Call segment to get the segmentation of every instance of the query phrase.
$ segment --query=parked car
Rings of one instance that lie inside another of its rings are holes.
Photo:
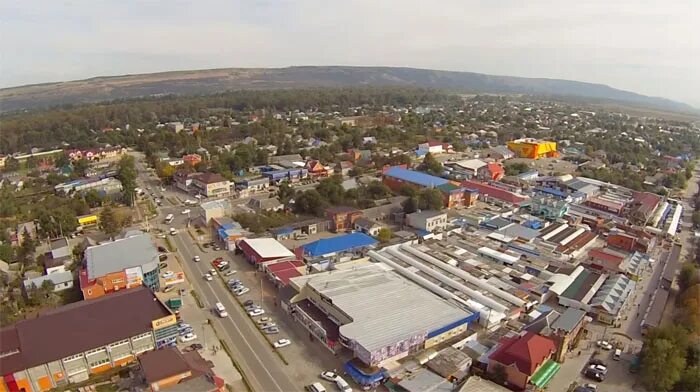
[[[260,328],[263,329],[265,329],[273,327],[277,327],[276,323],[272,322],[268,322],[260,324]]]
[[[273,344],[275,348],[280,348],[285,347],[291,345],[291,341],[288,339],[280,339],[273,343]]]
[[[224,276],[230,276],[235,274],[238,272],[235,270],[231,270],[227,272],[226,272]]]
[[[209,272],[210,275],[215,276],[217,275],[217,273],[216,269],[210,269]]]
[[[191,325],[183,322],[180,322],[178,325],[178,329],[183,330],[181,329],[191,328]]]
[[[602,340],[597,342],[597,346],[605,350],[611,350],[613,347],[614,346],[610,343],[604,340]]]
[[[175,276],[175,273],[172,271],[166,271],[166,272],[161,275],[161,276],[163,279],[167,279],[171,278]]]
[[[168,259],[168,255],[164,253],[160,253],[159,256],[159,261],[164,261]]]
[[[279,328],[277,327],[273,327],[269,328],[263,329],[263,332],[266,334],[275,334],[279,333]]]
[[[207,274],[203,274],[205,275],[203,276],[206,281],[212,281],[213,279],[213,278],[208,272]]]
[[[336,385],[341,392],[352,392],[352,388],[349,385],[342,377],[338,376],[335,380]]]
[[[272,322],[272,319],[269,317],[263,317],[258,320],[257,321],[258,324],[262,324]]]
[[[605,380],[605,375],[599,372],[589,368],[584,372],[584,376],[590,379],[601,382]]]
[[[167,293],[173,290],[176,287],[173,285],[169,285],[165,287],[162,292],[165,293]]]
[[[250,289],[246,287],[242,287],[235,291],[235,293],[238,297],[239,296],[243,295],[249,292],[250,290]]]
[[[328,381],[335,382],[335,380],[338,376],[339,375],[334,372],[330,371],[325,371],[320,374],[320,376],[321,378]]]
[[[159,269],[163,270],[163,269],[167,268],[167,263],[160,263],[159,265]]]
[[[253,317],[258,316],[259,316],[265,313],[265,312],[263,309],[259,308],[256,309],[255,309],[248,311],[249,316]]]
[[[166,248],[162,246],[158,246],[157,248],[159,252],[164,253],[168,252]]]
[[[605,362],[603,360],[596,358],[594,358],[589,361],[589,364],[594,365],[598,365],[607,366]]]
[[[186,209],[182,211],[181,214],[184,215],[190,214],[191,210],[190,209]]]
[[[188,342],[197,339],[197,335],[193,333],[189,333],[189,334],[180,337],[180,341],[184,343],[184,342]]]
[[[247,306],[254,305],[254,304],[253,300],[247,300],[242,304],[245,306]]]
[[[189,347],[195,350],[199,350],[203,349],[203,347],[202,345],[198,343],[193,343],[195,344],[191,344]]]
[[[221,248],[217,245],[213,245],[212,248],[215,251],[219,251]]]
[[[194,262],[199,262],[201,260],[200,256],[196,255],[193,258]]]
[[[326,390],[324,386],[320,383],[316,382],[315,383],[308,385],[305,386],[305,391],[312,392],[326,392]]]
[[[219,267],[219,272],[224,272],[230,269],[230,265],[226,264]]]
[[[180,331],[179,332],[180,336],[184,336],[193,333],[193,329],[191,328],[187,328]]]

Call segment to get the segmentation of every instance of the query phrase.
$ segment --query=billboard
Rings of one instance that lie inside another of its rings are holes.
[[[143,280],[143,276],[142,271],[140,267],[131,267],[133,268],[128,268],[124,270],[125,274],[126,274],[127,288],[138,286],[142,285]]]

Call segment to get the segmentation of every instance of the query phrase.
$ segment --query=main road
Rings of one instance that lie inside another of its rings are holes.
[[[188,281],[199,295],[205,307],[211,311],[215,303],[220,302],[226,307],[229,315],[225,318],[220,318],[212,311],[211,320],[220,336],[231,350],[234,358],[253,390],[262,392],[273,391],[283,392],[302,389],[300,385],[295,385],[286,372],[280,359],[273,351],[268,342],[261,334],[240,305],[234,299],[219,278],[207,283],[202,277],[211,267],[211,256],[203,253],[183,227],[187,217],[179,213],[184,208],[176,205],[164,207],[158,208],[157,225],[161,223],[167,213],[172,213],[177,217],[171,226],[179,229],[178,235],[170,236],[175,245]],[[135,164],[138,174],[137,182],[143,187],[150,186],[156,197],[167,196],[167,193],[161,194],[158,180],[150,176],[143,162],[143,155],[139,153],[132,153],[135,157]],[[193,261],[196,255],[202,259],[198,264]]]

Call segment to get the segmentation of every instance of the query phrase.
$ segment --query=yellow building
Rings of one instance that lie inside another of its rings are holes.
[[[515,153],[517,157],[524,158],[536,159],[543,158],[555,158],[559,156],[556,143],[551,141],[543,141],[532,139],[517,139],[519,140],[514,140],[507,143],[508,148]]]

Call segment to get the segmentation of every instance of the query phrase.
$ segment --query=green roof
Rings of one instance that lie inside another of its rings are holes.
[[[549,359],[540,367],[530,379],[530,383],[533,384],[539,388],[545,387],[551,380],[561,367],[561,365],[553,360]]]
[[[590,273],[589,271],[584,269],[569,286],[561,295],[566,298],[574,298],[575,296],[581,288],[588,277]]]
[[[443,183],[445,184],[438,185],[436,188],[446,193],[449,193],[453,191],[461,189],[462,188],[451,183]]]

